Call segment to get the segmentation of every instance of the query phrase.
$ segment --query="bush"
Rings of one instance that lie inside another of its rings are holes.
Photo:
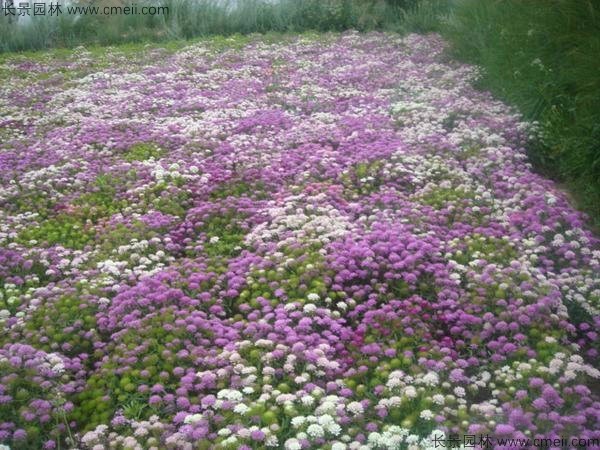
[[[506,101],[517,106],[527,119],[539,121],[543,137],[540,144],[530,150],[530,156],[539,169],[560,180],[573,192],[580,207],[590,213],[596,226],[600,225],[600,107],[600,83],[598,57],[600,53],[600,4],[591,0],[541,0],[521,1],[461,0],[456,3],[448,22],[444,27],[444,34],[450,39],[456,56],[478,64],[484,69],[482,85]]]

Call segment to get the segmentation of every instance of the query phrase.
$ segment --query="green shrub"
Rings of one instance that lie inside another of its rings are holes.
[[[484,69],[481,85],[506,101],[517,106],[527,119],[539,121],[543,137],[541,144],[530,148],[530,157],[540,170],[565,182],[574,194],[580,207],[590,213],[596,225],[600,225],[600,106],[600,65],[598,57],[600,53],[600,4],[591,0],[536,0],[524,1],[461,0],[456,2],[448,21],[443,27],[443,32],[451,42],[454,55],[479,65]]]

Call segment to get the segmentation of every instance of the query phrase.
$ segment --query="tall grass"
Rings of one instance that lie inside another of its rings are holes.
[[[480,65],[484,70],[482,85],[510,103],[516,105],[527,118],[539,121],[543,134],[543,144],[531,149],[531,157],[540,169],[564,182],[581,208],[590,213],[596,226],[600,226],[600,2],[593,0],[457,0],[448,21],[441,28],[453,45],[454,55]]]
[[[401,16],[401,8],[406,6],[413,0],[280,0],[275,2],[262,0],[161,0],[158,4],[168,7],[169,14],[162,16],[125,15],[72,17],[65,14],[58,17],[38,16],[31,19],[28,23],[15,26],[0,18],[0,52],[44,49],[55,47],[71,47],[83,44],[107,45],[126,42],[155,41],[170,39],[186,39],[203,36],[275,32],[338,31],[349,29],[366,30],[395,28]]]
[[[164,39],[167,35],[163,28],[162,18],[150,16],[112,16],[108,17],[96,16],[70,16],[65,14],[53,17],[43,15],[34,17],[24,24],[10,24],[5,20],[0,20],[0,52],[8,52],[38,50],[60,47],[73,47],[84,44],[108,45],[127,42],[153,41]]]
[[[348,0],[281,0],[275,4],[257,0],[240,1],[235,8],[231,2],[223,1],[168,0],[166,4],[172,12],[167,23],[169,31],[179,37],[191,37],[216,34],[225,35],[236,33],[245,34],[255,32],[261,33],[271,31],[277,32],[314,30],[319,31],[337,31],[350,28],[361,29],[368,29],[382,26],[389,17],[385,13],[390,7],[384,2]]]
[[[401,16],[400,25],[400,29],[405,32],[427,33],[434,32],[440,32],[443,24],[451,8],[452,4],[451,0],[422,0],[418,1],[405,2],[400,11]]]

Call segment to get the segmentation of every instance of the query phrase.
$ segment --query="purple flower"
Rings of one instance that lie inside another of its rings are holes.
[[[156,395],[152,395],[149,399],[149,404],[152,405],[156,405],[161,403],[162,402],[162,398],[160,396]]]
[[[255,441],[262,442],[265,438],[265,433],[260,430],[253,430],[251,434],[251,439]]]
[[[549,406],[547,402],[544,398],[538,398],[534,400],[533,399],[532,405],[535,409],[543,411],[548,410]]]
[[[13,439],[19,441],[19,440],[23,440],[27,438],[27,432],[23,429],[18,429],[13,432]]]
[[[498,424],[495,429],[495,433],[498,435],[503,436],[512,435],[515,431],[514,427],[510,425],[506,424]]]

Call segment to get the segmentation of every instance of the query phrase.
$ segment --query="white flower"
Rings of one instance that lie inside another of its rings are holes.
[[[347,406],[347,410],[351,413],[355,415],[357,415],[362,414],[364,410],[362,404],[358,402],[355,401],[350,403]]]
[[[325,428],[326,428],[335,423],[334,419],[331,415],[327,414],[322,415],[317,418],[317,423]]]
[[[428,409],[421,411],[420,416],[420,418],[421,418],[427,421],[431,420],[434,416],[432,412],[429,410]]]
[[[243,398],[243,394],[240,392],[236,390],[228,389],[222,389],[224,390],[220,390],[217,394],[217,398],[221,399],[225,399],[231,401],[240,402]]]
[[[293,438],[289,438],[284,444],[284,448],[287,450],[301,450],[302,447],[298,439]]]
[[[346,450],[347,447],[346,444],[339,442],[334,442],[331,447],[331,450]]]
[[[235,413],[243,415],[247,413],[250,409],[248,406],[242,403],[240,403],[235,406],[233,410]]]
[[[454,388],[454,394],[458,397],[464,397],[466,394],[466,392],[464,388],[460,386],[458,386]]]
[[[315,398],[309,395],[306,395],[301,398],[301,400],[302,404],[306,406],[311,406],[314,402]]]
[[[402,402],[402,398],[398,396],[391,396],[387,401],[387,405],[390,407],[394,407],[399,406]]]
[[[259,339],[255,342],[255,346],[260,347],[271,348],[274,344],[274,342],[270,340],[264,339]]]
[[[220,239],[219,238],[218,236],[214,236],[210,238],[209,242],[210,244],[214,244],[218,243]]]
[[[431,386],[435,386],[439,383],[439,379],[438,375],[434,372],[429,372],[422,378],[422,382],[427,385]]]
[[[299,385],[304,383],[308,381],[309,379],[308,375],[299,375],[295,377],[294,382]]]
[[[226,428],[221,428],[223,429],[218,430],[217,434],[220,436],[224,437],[228,436],[232,433],[230,429]]]
[[[406,437],[406,443],[409,444],[415,444],[419,442],[419,436],[417,435],[412,434]]]
[[[187,415],[184,419],[184,423],[187,424],[191,424],[199,421],[202,420],[203,416],[202,414],[190,414],[192,415]]]
[[[413,386],[407,386],[404,391],[404,395],[410,399],[413,399],[417,397],[417,391],[415,387]]]
[[[338,436],[342,431],[342,429],[340,425],[334,422],[327,427],[326,431],[335,436]]]
[[[223,440],[221,444],[226,447],[230,445],[232,445],[236,444],[238,439],[237,438],[235,435],[232,435],[227,438],[228,439]]]
[[[319,405],[319,412],[323,414],[328,413],[335,413],[336,407],[336,402],[332,399],[328,397],[326,399],[322,401],[321,405]]]
[[[368,436],[368,441],[373,444],[375,445],[379,445],[379,443],[381,440],[381,434],[376,432],[371,432]]]
[[[240,428],[242,429],[238,430],[237,434],[240,438],[244,438],[246,439],[251,437],[251,430],[247,428]],[[256,428],[255,426],[254,428]]]
[[[433,403],[437,404],[438,405],[443,405],[445,401],[445,399],[443,395],[441,394],[434,394],[432,398]]]
[[[307,299],[312,302],[315,302],[319,300],[320,298],[320,296],[318,294],[314,293],[310,293],[307,295]]]
[[[313,303],[308,303],[304,305],[304,309],[303,307],[304,312],[309,314],[315,312],[317,308]]]
[[[265,446],[270,447],[276,447],[280,444],[276,435],[268,435],[265,441]]]
[[[296,416],[291,419],[291,423],[294,428],[298,428],[302,426],[305,422],[305,420],[306,420],[304,416]]]
[[[316,424],[310,424],[306,431],[309,436],[313,438],[319,438],[324,436],[324,431],[322,427],[320,425]]]
[[[88,432],[81,438],[82,442],[88,446],[90,446],[98,440],[99,436],[100,433],[96,430]],[[6,450],[4,449],[10,450],[10,447],[0,444],[0,450]]]

